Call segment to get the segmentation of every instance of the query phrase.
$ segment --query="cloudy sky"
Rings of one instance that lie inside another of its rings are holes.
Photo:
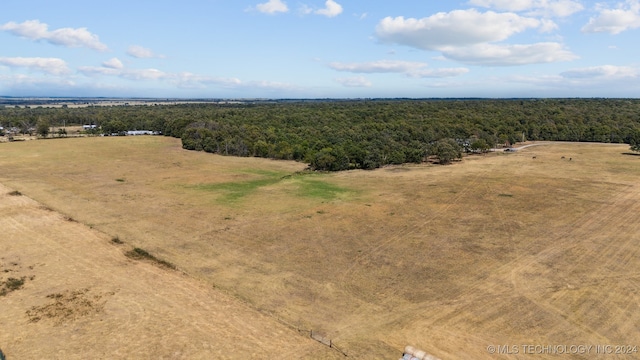
[[[82,1],[78,0],[2,0],[0,15],[0,96],[71,96],[261,98],[463,97],[640,97],[640,0],[600,1],[572,0],[469,0],[465,1],[403,0],[147,0]]]

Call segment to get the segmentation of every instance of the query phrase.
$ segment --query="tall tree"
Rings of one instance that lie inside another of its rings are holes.
[[[48,135],[50,131],[50,125],[49,120],[48,120],[44,118],[39,118],[36,125],[36,131],[37,135],[42,136],[40,137],[46,138]]]
[[[446,139],[439,140],[430,145],[428,153],[437,157],[440,164],[450,164],[453,160],[462,158],[462,146],[453,139],[448,138]]]

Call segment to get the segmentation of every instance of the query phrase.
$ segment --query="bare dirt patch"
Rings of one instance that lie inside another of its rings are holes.
[[[51,300],[48,304],[40,306],[35,306],[25,312],[31,322],[37,322],[41,320],[49,321],[53,321],[56,326],[67,322],[71,322],[79,318],[102,312],[106,301],[103,297],[108,294],[90,294],[88,289],[82,289],[71,291],[67,290],[62,293],[47,294],[46,298]],[[114,295],[113,291],[107,295]]]

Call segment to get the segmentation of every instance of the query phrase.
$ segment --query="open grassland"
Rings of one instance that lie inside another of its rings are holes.
[[[1,199],[3,228],[21,224],[11,237],[0,240],[3,265],[19,260],[26,278],[24,286],[0,298],[0,304],[15,313],[0,315],[0,327],[20,325],[18,335],[0,332],[0,345],[9,356],[12,350],[82,351],[55,343],[42,345],[54,329],[64,329],[59,339],[69,340],[86,330],[103,336],[81,346],[107,351],[129,331],[153,342],[172,338],[174,332],[157,321],[180,322],[191,346],[218,341],[249,348],[259,341],[251,335],[241,336],[243,325],[258,331],[271,327],[285,347],[270,349],[270,337],[259,342],[265,358],[285,358],[298,348],[313,358],[326,358],[340,353],[311,347],[294,328],[315,330],[353,358],[397,358],[408,343],[444,359],[518,359],[526,355],[489,354],[486,347],[493,344],[640,345],[640,192],[640,157],[626,154],[626,145],[547,143],[512,153],[470,157],[452,166],[416,165],[329,174],[306,174],[302,163],[226,157],[182,150],[179,140],[159,137],[117,137],[34,141],[0,144],[0,182],[8,187]],[[70,299],[78,289],[89,289],[83,296],[95,297],[97,311],[63,328],[48,328],[44,322],[29,323],[24,311],[42,305],[51,292]],[[126,257],[121,247],[138,248],[178,268],[178,272]],[[158,350],[154,358],[191,358],[170,345],[183,343],[178,338]],[[53,213],[29,205],[26,213],[15,212],[24,197],[33,198]],[[74,229],[41,225],[43,217]],[[236,324],[213,335],[207,331],[221,324]],[[593,353],[567,357],[575,359],[607,358]],[[229,320],[224,306],[241,307]],[[131,344],[119,354],[137,357]],[[558,355],[540,354],[535,358],[552,359]],[[13,189],[24,196],[7,195]],[[243,358],[226,352],[224,357]],[[217,305],[218,297],[229,303]]]

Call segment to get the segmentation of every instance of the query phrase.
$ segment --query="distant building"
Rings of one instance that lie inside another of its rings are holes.
[[[160,133],[156,131],[140,130],[136,130],[132,131],[128,131],[127,130],[126,135],[130,136],[145,135],[159,135]]]

